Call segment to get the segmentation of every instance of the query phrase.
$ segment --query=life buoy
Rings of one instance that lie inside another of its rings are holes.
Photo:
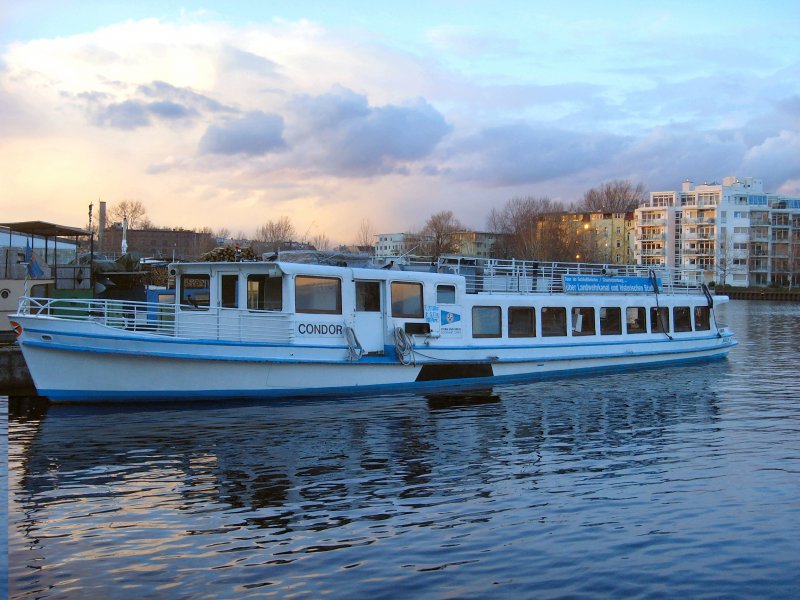
[[[16,338],[18,338],[22,333],[22,328],[20,324],[14,321],[10,321],[10,323],[14,332]]]

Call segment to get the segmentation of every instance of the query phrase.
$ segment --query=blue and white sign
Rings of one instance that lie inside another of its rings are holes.
[[[653,292],[653,285],[649,277],[627,276],[602,276],[580,275],[563,275],[563,287],[565,292],[576,293],[632,293]],[[661,277],[656,279],[660,291],[662,287]]]
[[[451,325],[461,320],[461,316],[459,314],[447,311],[441,310],[441,321],[443,325]]]

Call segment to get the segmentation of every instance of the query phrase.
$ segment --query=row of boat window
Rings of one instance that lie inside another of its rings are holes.
[[[644,307],[626,307],[624,313],[620,307],[575,307],[570,309],[569,329],[572,336],[637,334],[642,333],[706,331],[710,329],[710,312],[708,306],[676,306],[671,311],[666,307],[651,307],[648,313]],[[505,327],[508,337],[537,337],[537,316],[540,323],[539,334],[543,337],[568,336],[567,307],[545,307],[513,306],[506,309]],[[298,275],[294,278],[295,288],[295,311],[299,313],[322,314],[342,314],[342,284],[340,278]],[[247,277],[247,309],[283,311],[282,278],[263,274],[254,274]],[[397,318],[424,318],[423,287],[421,283],[395,281],[390,283],[391,305],[391,316]],[[503,337],[503,308],[499,306],[473,306],[472,311],[472,331],[475,338]],[[206,275],[182,275],[181,284],[182,304],[201,309],[209,307],[209,289],[210,277]],[[380,281],[355,281],[356,310],[364,312],[381,312]],[[238,308],[238,274],[222,274],[220,281],[220,307],[225,308]],[[448,284],[439,284],[436,289],[436,300],[439,305],[456,304],[456,287]]]
[[[570,309],[570,332],[572,336],[642,334],[648,332],[648,323],[650,333],[705,331],[710,330],[710,309],[706,306],[694,306],[694,320],[692,320],[692,308],[688,306],[664,307],[650,307],[649,314],[645,307],[633,307],[617,307],[574,307]],[[558,306],[537,308],[536,307],[511,307],[506,309],[506,327],[507,337],[537,337],[537,312],[540,319],[542,337],[568,336],[567,308]],[[474,338],[502,338],[503,329],[502,306],[473,306],[472,311],[472,329]],[[669,324],[672,316],[672,330]]]

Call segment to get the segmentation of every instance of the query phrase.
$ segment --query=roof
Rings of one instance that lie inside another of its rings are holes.
[[[40,221],[28,221],[24,222],[0,223],[0,227],[5,227],[16,233],[51,237],[55,236],[66,237],[89,236],[90,232],[87,230]]]

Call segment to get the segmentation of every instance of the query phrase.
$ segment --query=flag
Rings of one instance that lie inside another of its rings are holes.
[[[441,310],[441,322],[443,326],[450,325],[457,322],[461,320],[461,318],[459,314],[447,311]]]
[[[35,254],[31,249],[30,245],[27,241],[26,244],[25,259],[27,263],[27,273],[32,278],[37,278],[43,276],[44,272],[38,262],[38,260]]]

